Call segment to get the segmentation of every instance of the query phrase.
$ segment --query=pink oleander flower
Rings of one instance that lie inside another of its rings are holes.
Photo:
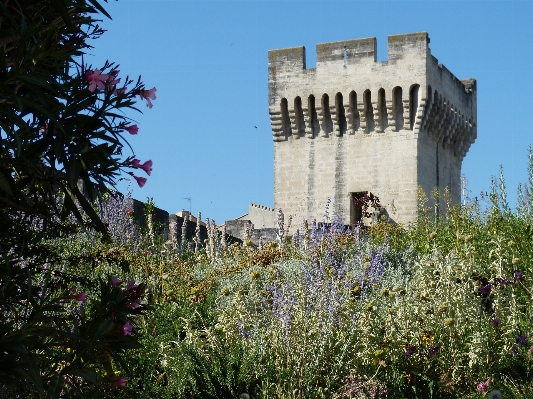
[[[488,383],[486,382],[480,382],[477,386],[477,390],[481,392],[486,392],[488,389]]]
[[[72,299],[74,299],[81,302],[85,302],[87,297],[86,293],[82,292],[81,292],[77,294],[72,296]]]
[[[117,79],[113,79],[113,77],[111,77],[108,81],[107,90],[109,91],[116,92],[116,90],[115,89],[117,84],[120,83],[121,78]]]
[[[145,164],[139,165],[139,168],[145,171],[149,176],[151,175],[152,167],[153,163],[152,160],[149,160],[144,163]]]
[[[85,76],[87,80],[89,83],[89,88],[88,86],[89,91],[94,92],[97,88],[101,90],[105,89],[105,82],[109,79],[109,75],[107,74],[103,74],[102,75],[101,70],[97,69],[93,71],[86,71]]]
[[[114,93],[117,95],[124,95],[126,91],[126,86],[123,87],[118,89],[117,90],[116,88]]]
[[[134,168],[139,168],[140,164],[141,161],[138,159],[134,158],[134,159],[130,161],[130,165]]]
[[[114,388],[118,387],[122,387],[126,386],[126,382],[127,382],[126,378],[122,377],[121,377],[116,380],[115,381],[113,385],[114,385]]]
[[[133,176],[137,182],[139,186],[140,187],[142,188],[146,183],[147,179],[143,177]]]
[[[135,309],[139,307],[141,304],[141,300],[140,298],[136,298],[129,306],[131,309]]]
[[[129,321],[127,321],[122,328],[122,329],[124,336],[128,335],[131,336],[132,329],[133,327]]]
[[[141,99],[146,99],[147,101],[147,106],[151,109],[153,105],[151,101],[156,99],[155,93],[157,89],[154,86],[152,89],[148,90],[141,90],[140,95]]]
[[[137,125],[135,124],[136,125],[127,126],[123,128],[131,134],[131,135],[135,135],[137,134],[139,129]]]
[[[111,279],[111,283],[113,287],[115,287],[121,284],[121,281],[119,280],[117,276],[113,276]]]

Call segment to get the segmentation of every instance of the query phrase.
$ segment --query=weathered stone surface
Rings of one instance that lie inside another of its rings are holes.
[[[388,36],[388,61],[376,62],[376,39],[372,38],[317,44],[317,65],[315,69],[306,69],[304,46],[269,51],[269,106],[274,144],[274,205],[298,221],[303,217],[321,219],[328,196],[332,198],[335,212],[342,215],[347,225],[353,219],[351,203],[352,193],[369,191],[378,196],[388,215],[395,221],[404,223],[412,221],[417,217],[417,187],[422,186],[428,195],[434,187],[449,187],[454,201],[460,201],[460,174],[462,161],[477,134],[476,80],[459,80],[430,54],[427,32]]]

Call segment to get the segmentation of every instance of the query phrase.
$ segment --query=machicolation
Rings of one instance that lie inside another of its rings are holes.
[[[388,61],[376,62],[376,38],[370,38],[318,44],[316,68],[306,69],[305,47],[297,47],[269,51],[268,77],[269,91],[269,108],[274,144],[274,208],[282,208],[285,214],[300,218],[321,218],[328,197],[332,198],[336,213],[342,215],[346,224],[353,224],[358,217],[351,198],[358,193],[368,191],[378,196],[390,218],[403,223],[413,221],[417,215],[417,188],[422,186],[428,195],[434,187],[449,188],[454,201],[460,201],[460,177],[462,160],[477,137],[476,80],[459,80],[431,54],[427,32],[388,36]]]

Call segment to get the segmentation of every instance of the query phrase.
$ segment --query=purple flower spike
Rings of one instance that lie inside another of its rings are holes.
[[[516,338],[516,343],[518,346],[525,345],[527,343],[527,339],[526,337],[522,335],[518,335],[517,340]]]
[[[479,293],[482,295],[486,296],[490,295],[492,288],[492,287],[490,283],[483,286],[479,289]]]
[[[429,348],[428,353],[429,356],[432,357],[436,355],[440,349],[440,346],[436,346],[436,347]]]
[[[494,317],[491,321],[492,324],[494,328],[497,328],[500,324],[500,320],[495,318]]]
[[[416,352],[417,351],[417,347],[412,345],[408,345],[410,346],[407,346],[405,355],[409,358],[413,356]]]
[[[514,273],[514,280],[517,281],[523,281],[524,277],[522,272],[521,271],[515,270]]]

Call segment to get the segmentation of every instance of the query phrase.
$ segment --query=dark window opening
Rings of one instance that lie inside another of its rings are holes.
[[[388,127],[387,110],[386,104],[385,91],[384,89],[380,89],[378,93],[378,105],[380,122],[381,130],[384,131]]]
[[[357,108],[357,95],[355,91],[350,92],[349,102],[349,106],[352,119],[352,127],[351,132],[355,132],[359,130],[360,124],[360,117],[359,112]]]
[[[329,97],[326,93],[322,97],[322,104],[321,102],[323,119],[322,124],[322,129],[325,134],[331,133],[333,130],[333,124],[332,124],[330,108],[329,103]]]
[[[312,133],[312,138],[318,137],[317,136],[320,128],[319,125],[317,112],[316,110],[315,99],[314,95],[310,95],[308,98],[308,105],[310,121],[310,126]]]
[[[296,133],[298,137],[304,136],[305,132],[305,125],[302,107],[301,97],[297,96],[294,101],[295,119],[295,123],[297,131]]]
[[[419,101],[419,85],[415,85],[411,88],[410,92],[409,103],[410,110],[409,114],[410,118],[410,128],[412,131],[415,123],[416,117]]]
[[[363,223],[363,219],[373,217],[374,211],[383,211],[378,197],[372,193],[368,191],[363,191],[359,192],[351,193],[350,218],[350,224],[353,226]]]
[[[371,94],[370,90],[366,90],[364,93],[364,106],[366,121],[366,132],[369,133],[375,130],[374,118],[373,107],[371,101]]]
[[[403,115],[404,113],[402,97],[402,87],[397,87],[393,89],[393,111],[396,131],[399,131],[403,129],[404,119]]]
[[[286,140],[287,139],[292,135],[291,130],[290,119],[288,109],[288,103],[286,98],[281,99],[281,108],[282,124],[283,132],[285,136]]]
[[[337,93],[336,98],[336,105],[337,117],[339,132],[338,130],[338,135],[341,136],[345,134],[346,130],[346,117],[343,102],[343,97],[341,93]]]

